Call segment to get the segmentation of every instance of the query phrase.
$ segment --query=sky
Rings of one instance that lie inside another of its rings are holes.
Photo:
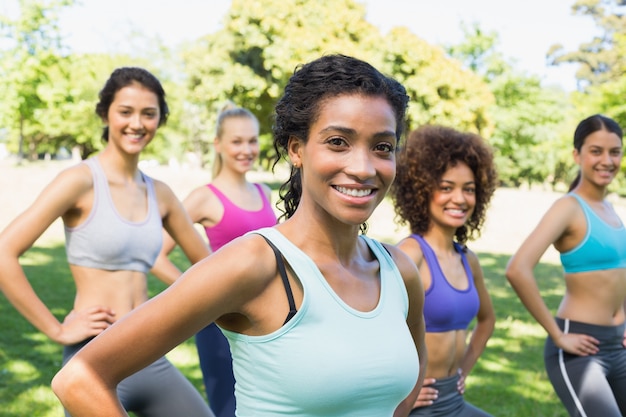
[[[552,44],[562,44],[568,51],[577,49],[579,44],[590,40],[597,31],[591,18],[571,15],[571,7],[576,0],[527,0],[521,1],[487,0],[356,0],[366,6],[367,14],[366,19],[380,28],[383,33],[396,26],[406,26],[415,34],[431,44],[444,45],[459,43],[462,39],[461,23],[478,23],[483,30],[498,32],[500,41],[497,49],[506,57],[516,63],[517,68],[540,77],[546,85],[557,84],[570,91],[575,89],[575,64],[549,68],[545,63],[545,55]],[[220,29],[222,21],[230,6],[230,0],[180,0],[174,1],[134,0],[79,0],[78,4],[61,13],[60,26],[66,43],[74,52],[105,52],[124,51],[128,43],[127,37],[132,31],[142,33],[151,38],[159,37],[167,46],[175,46],[187,41],[191,41]],[[18,0],[1,0],[0,13],[14,13]]]

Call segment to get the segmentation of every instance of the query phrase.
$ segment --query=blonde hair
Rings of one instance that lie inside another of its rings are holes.
[[[250,111],[242,107],[237,106],[236,104],[229,100],[219,111],[216,124],[216,140],[220,141],[223,134],[223,127],[226,120],[233,118],[248,118],[256,122],[258,127],[259,122],[255,115]],[[212,177],[215,178],[220,172],[223,166],[221,155],[216,152],[212,167]]]

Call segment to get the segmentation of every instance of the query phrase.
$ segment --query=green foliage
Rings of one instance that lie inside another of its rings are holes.
[[[492,131],[493,127],[487,111],[494,101],[493,95],[480,77],[468,70],[462,68],[461,63],[446,56],[441,48],[432,46],[414,35],[407,28],[394,28],[384,39],[383,68],[405,86],[411,98],[408,114],[410,130],[424,124],[441,124],[486,135]]]
[[[41,110],[46,108],[46,102],[42,95],[45,88],[50,86],[52,82],[47,71],[62,61],[62,50],[57,23],[57,15],[59,10],[72,4],[73,0],[61,0],[42,2],[20,0],[20,15],[15,21],[3,16],[0,21],[0,35],[8,47],[0,50],[0,93],[3,98],[0,108],[0,123],[11,131],[20,157],[27,152],[32,156],[36,154],[37,144],[49,139],[38,117]]]
[[[293,70],[302,63],[316,58],[322,54],[334,52],[355,54],[363,59],[372,57],[378,33],[375,28],[365,21],[365,11],[363,6],[351,0],[328,0],[313,2],[298,0],[267,0],[252,2],[234,0],[221,30],[205,37],[188,47],[182,54],[187,74],[187,84],[190,90],[189,101],[198,107],[198,113],[208,125],[214,126],[218,111],[228,99],[249,109],[259,118],[262,135],[268,135],[271,130],[273,108]],[[206,149],[213,136],[199,129],[190,139],[190,146],[195,149]],[[261,159],[265,166],[274,153],[268,136],[261,143],[262,148]]]
[[[564,63],[574,63],[578,64],[577,78],[582,89],[622,78],[626,67],[623,52],[616,46],[619,36],[623,35],[626,29],[626,4],[621,0],[579,0],[572,7],[573,14],[591,17],[599,29],[599,33],[587,42],[581,44],[577,51],[566,52],[561,45],[553,45],[547,55],[554,66]]]
[[[525,74],[515,70],[513,65],[497,50],[498,36],[496,32],[485,32],[476,23],[472,26],[463,26],[465,33],[463,42],[448,48],[449,53],[457,58],[483,78],[495,98],[495,102],[488,110],[495,124],[493,133],[485,136],[493,147],[500,180],[505,185],[518,186],[524,183],[531,185],[548,181],[555,185],[562,181],[567,167],[572,165],[571,154],[564,155],[562,150],[568,148],[563,141],[563,132],[567,127],[564,122],[571,107],[564,92],[555,88],[544,88],[538,77]]]

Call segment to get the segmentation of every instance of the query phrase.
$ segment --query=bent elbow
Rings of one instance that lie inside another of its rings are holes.
[[[513,260],[515,259],[511,259],[506,267],[505,272],[505,276],[508,282],[512,285],[515,283],[520,275],[520,272],[517,263]]]

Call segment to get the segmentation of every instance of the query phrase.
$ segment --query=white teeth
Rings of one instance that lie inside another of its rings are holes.
[[[343,187],[338,186],[336,187],[335,187],[340,193],[348,195],[354,197],[362,197],[370,195],[373,191],[370,189],[351,189]]]
[[[464,211],[463,210],[455,209],[448,209],[447,211],[451,212],[451,213],[460,215],[464,213]]]

